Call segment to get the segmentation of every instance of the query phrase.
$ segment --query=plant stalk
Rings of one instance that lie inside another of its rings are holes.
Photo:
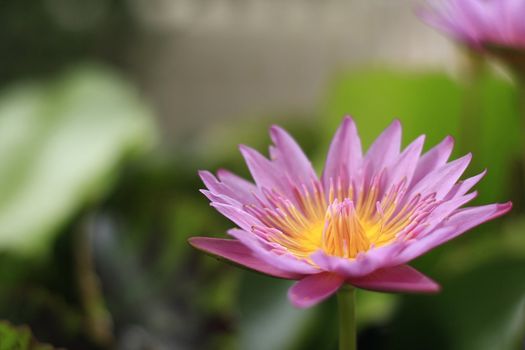
[[[356,304],[355,301],[355,288],[348,285],[341,288],[337,294],[339,313],[339,350],[357,350],[357,339],[355,309]]]
[[[104,304],[104,300],[100,284],[95,269],[91,247],[91,242],[89,236],[88,219],[86,216],[80,224],[76,233],[74,250],[75,254],[76,272],[80,297],[85,313],[85,317],[86,331],[95,343],[103,347],[107,347],[111,348],[115,341],[113,337],[111,317]]]
[[[483,113],[480,102],[483,98],[481,85],[485,68],[485,62],[483,57],[478,53],[468,49],[465,53],[466,60],[463,73],[464,79],[465,92],[463,98],[463,104],[460,119],[460,145],[461,154],[465,154],[471,152],[476,155],[479,151],[480,125],[480,119]],[[476,163],[476,157],[472,162]]]

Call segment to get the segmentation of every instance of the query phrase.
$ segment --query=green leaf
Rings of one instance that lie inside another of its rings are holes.
[[[352,115],[358,124],[359,132],[364,145],[368,146],[391,121],[396,118],[402,121],[405,144],[422,133],[427,134],[426,144],[435,144],[448,134],[457,134],[459,126],[458,116],[461,110],[461,90],[458,84],[444,74],[438,73],[414,73],[371,69],[373,70],[354,71],[341,74],[335,82],[328,96],[326,115],[327,119],[325,125],[333,131],[326,133],[330,136],[345,115]]]
[[[155,134],[150,112],[143,104],[135,91],[125,82],[109,71],[90,66],[68,72],[59,80],[46,84],[22,84],[6,90],[0,96],[0,188],[0,250],[10,250],[18,253],[27,254],[45,250],[46,244],[67,220],[85,205],[100,198],[109,185],[117,167],[126,156],[148,148],[153,143]]]
[[[55,349],[52,346],[38,343],[33,337],[28,327],[23,326],[19,327],[15,327],[6,322],[0,322],[0,350],[51,350]]]

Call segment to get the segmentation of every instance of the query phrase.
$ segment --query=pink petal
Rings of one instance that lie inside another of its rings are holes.
[[[454,12],[455,20],[458,25],[469,38],[474,41],[478,41],[482,39],[482,35],[485,23],[486,23],[486,6],[484,6],[483,1],[475,0],[454,0],[455,6]]]
[[[441,289],[438,284],[415,269],[407,265],[401,265],[397,266],[378,270],[371,274],[358,279],[352,279],[347,282],[359,288],[377,291],[388,292],[413,292],[432,293],[437,292]]]
[[[232,205],[226,204],[219,202],[212,202],[211,206],[215,208],[223,215],[239,226],[241,228],[245,230],[250,231],[254,225],[262,226],[262,224],[259,220],[238,207]]]
[[[354,122],[351,117],[345,117],[341,125],[337,131],[331,143],[322,177],[322,181],[326,190],[330,187],[330,180],[331,178],[335,183],[340,176],[343,183],[348,184],[349,180],[357,176],[357,170],[360,166],[362,161],[362,153],[361,142]]]
[[[524,33],[525,25],[525,21],[523,20],[525,11],[525,3],[521,0],[510,0],[506,1],[501,1],[500,7],[501,17],[499,17],[501,29],[501,34],[504,43],[513,46],[522,46],[525,42]]]
[[[517,48],[523,48],[525,44],[525,22],[523,18],[525,7],[523,0],[445,0],[437,1],[427,0],[429,6],[421,11],[421,18],[429,24],[449,34],[456,39],[476,49],[483,49],[483,44],[489,43]]]
[[[457,196],[447,201],[444,201],[437,206],[429,215],[426,220],[426,227],[420,234],[425,236],[425,233],[430,232],[443,222],[448,217],[459,208],[472,200],[477,196],[477,192],[473,192],[466,195],[461,196]]]
[[[399,120],[394,120],[381,134],[374,142],[369,149],[365,157],[365,169],[367,173],[368,180],[390,165],[398,158],[401,144],[401,134],[402,130]]]
[[[366,252],[359,254],[356,258],[352,260],[340,257],[328,255],[321,250],[314,253],[310,256],[311,260],[323,270],[327,272],[332,272],[348,278],[357,278],[366,276],[379,269],[392,266],[399,265],[394,259],[406,247],[406,242],[400,241],[377,248],[373,248]]]
[[[396,260],[400,265],[418,257],[432,249],[458,236],[472,228],[482,223],[498,217],[508,212],[512,207],[512,203],[508,202],[503,204],[493,204],[476,207],[467,208],[460,210],[453,214],[432,232],[425,236],[414,240],[399,254]]]
[[[271,148],[270,152],[272,156],[272,160],[277,164],[281,171],[287,172],[290,177],[294,179],[294,182],[298,182],[303,184],[310,185],[313,180],[317,180],[317,176],[309,160],[305,155],[301,148],[289,134],[281,128],[277,126],[272,126],[270,131],[271,137],[276,147]]]
[[[389,170],[388,181],[386,188],[388,189],[391,185],[397,184],[404,179],[406,179],[408,185],[410,183],[418,163],[425,139],[424,134],[415,140],[408,146],[405,149]]]
[[[240,242],[235,240],[211,238],[205,237],[193,237],[189,239],[189,243],[194,247],[208,253],[228,260],[256,271],[275,277],[287,279],[298,279],[302,275],[280,270],[271,265],[267,264],[253,256],[252,251]]]
[[[257,194],[258,190],[255,184],[234,174],[229,171],[222,169],[217,171],[217,176],[222,183],[229,188],[232,192],[236,194],[240,202],[245,203],[251,203],[254,199],[254,193]]]
[[[477,175],[467,179],[459,182],[453,186],[451,190],[444,199],[449,200],[456,197],[461,196],[468,192],[474,186],[484,177],[487,171],[485,169],[484,171]]]
[[[210,201],[215,202],[231,205],[241,208],[244,202],[244,198],[239,193],[234,191],[230,188],[216,179],[214,175],[207,171],[199,171],[199,175],[205,185],[209,191],[205,190],[200,190]]]
[[[324,300],[336,292],[344,282],[345,279],[335,274],[327,273],[320,273],[318,274],[310,275],[298,281],[289,289],[288,296],[289,299],[294,306],[300,308],[307,308]]]
[[[252,148],[240,144],[239,148],[250,171],[255,182],[259,188],[277,189],[281,189],[283,180],[282,176],[282,172],[277,169],[273,163],[258,152]]]
[[[523,19],[523,15],[525,12],[525,2],[522,0],[509,0],[510,4],[508,6],[509,11],[510,15],[509,22],[513,25],[510,39],[515,45],[519,45],[521,48],[525,47],[525,22]]]
[[[427,152],[421,156],[414,174],[412,181],[414,184],[418,182],[429,173],[445,164],[449,158],[452,152],[454,143],[454,139],[448,135],[441,143],[431,149]]]
[[[410,192],[413,196],[418,193],[425,194],[435,193],[438,200],[443,199],[453,187],[456,183],[467,167],[471,160],[472,156],[471,154],[467,154],[467,155],[444,165],[436,169],[428,174],[412,188]],[[406,196],[406,198],[410,198],[410,196]]]
[[[271,265],[280,270],[302,275],[319,273],[320,270],[304,260],[301,260],[289,253],[275,243],[271,243],[252,233],[247,231],[236,229],[231,229],[227,233],[238,240],[252,251],[254,256],[269,265]]]
[[[213,203],[229,205],[239,209],[242,209],[243,204],[240,202],[232,198],[225,195],[220,194],[216,194],[210,191],[206,190],[200,190],[200,192],[204,194],[210,201],[212,206],[214,204]]]
[[[239,199],[236,193],[222,183],[218,181],[214,175],[208,171],[199,171],[198,173],[201,179],[208,190],[212,193],[216,195],[224,195],[229,197],[233,199]]]

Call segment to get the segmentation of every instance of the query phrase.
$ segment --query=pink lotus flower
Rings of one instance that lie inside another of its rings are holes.
[[[421,17],[429,24],[447,33],[457,40],[477,49],[486,46],[506,47],[516,49],[525,49],[525,0],[427,0],[429,6],[421,11]]]
[[[396,120],[380,135],[364,155],[354,121],[347,116],[336,133],[330,147],[323,173],[320,180],[309,161],[295,141],[281,128],[274,126],[270,132],[274,145],[270,147],[271,161],[246,145],[240,148],[255,182],[249,182],[227,171],[219,170],[217,177],[204,170],[199,174],[208,189],[201,191],[211,200],[210,204],[240,227],[228,232],[234,239],[195,237],[189,241],[196,248],[268,275],[288,279],[298,280],[289,291],[289,298],[296,307],[308,307],[330,296],[345,284],[366,289],[391,292],[435,292],[440,289],[438,284],[406,264],[435,247],[454,238],[475,226],[510,211],[511,202],[459,209],[477,194],[469,191],[485,173],[457,182],[471,160],[471,154],[447,163],[453,147],[453,140],[450,136],[421,156],[425,136],[417,138],[401,152],[401,124]]]

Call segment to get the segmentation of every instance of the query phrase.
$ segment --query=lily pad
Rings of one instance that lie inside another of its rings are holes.
[[[66,73],[59,79],[50,83],[24,83],[5,90],[0,97],[0,250],[26,254],[45,251],[48,243],[67,220],[84,207],[100,198],[111,183],[119,165],[125,157],[148,148],[155,139],[155,131],[150,112],[134,89],[117,75],[108,70],[93,66],[86,66]]]

